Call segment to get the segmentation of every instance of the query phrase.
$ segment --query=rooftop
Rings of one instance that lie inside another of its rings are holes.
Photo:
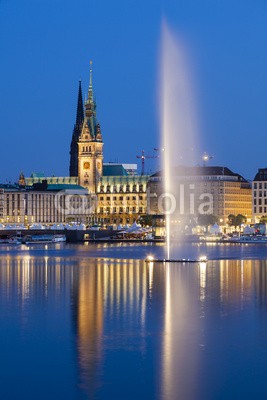
[[[267,168],[261,168],[261,170],[260,168],[254,178],[254,181],[267,181]]]
[[[126,176],[128,175],[126,170],[125,169],[122,164],[103,164],[103,176]]]
[[[195,167],[187,166],[177,166],[179,167],[175,167],[175,171],[176,175],[181,177],[185,176],[219,176],[230,177],[235,178],[240,181],[246,182],[248,181],[239,174],[232,171],[227,167],[221,166],[193,166]],[[162,171],[158,171],[158,172],[150,176],[153,178],[154,177],[158,177],[162,176]]]

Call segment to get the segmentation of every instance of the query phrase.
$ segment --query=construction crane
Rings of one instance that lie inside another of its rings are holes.
[[[144,150],[142,150],[140,155],[135,156],[139,159],[141,159],[142,168],[141,173],[141,175],[144,175],[145,169],[145,159],[151,159],[158,158],[158,156],[154,156],[146,155]]]

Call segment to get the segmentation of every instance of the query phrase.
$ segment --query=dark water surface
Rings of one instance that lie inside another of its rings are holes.
[[[0,399],[101,399],[129,400],[134,399],[186,400],[249,399],[267,399],[267,245],[177,245],[172,256],[194,258],[204,254],[211,260],[207,263],[182,265],[182,264],[145,263],[143,259],[150,253],[159,258],[164,256],[164,246],[117,244],[81,245],[60,244],[47,246],[0,246]]]

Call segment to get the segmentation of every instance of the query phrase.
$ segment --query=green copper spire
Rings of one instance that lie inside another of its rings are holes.
[[[88,98],[88,103],[92,104],[94,101],[93,96],[93,92],[92,75],[92,61],[90,61],[90,77],[89,81]]]

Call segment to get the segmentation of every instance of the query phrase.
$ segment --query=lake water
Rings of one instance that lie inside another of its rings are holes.
[[[0,399],[39,399],[79,399],[120,400],[143,399],[168,400],[267,399],[267,245],[249,245],[227,244],[197,245],[191,244],[177,245],[174,252],[176,257],[191,258],[208,255],[209,263],[182,264],[145,263],[144,258],[150,254],[161,259],[164,255],[164,245],[96,244],[73,245],[65,244],[43,246],[0,246]]]

